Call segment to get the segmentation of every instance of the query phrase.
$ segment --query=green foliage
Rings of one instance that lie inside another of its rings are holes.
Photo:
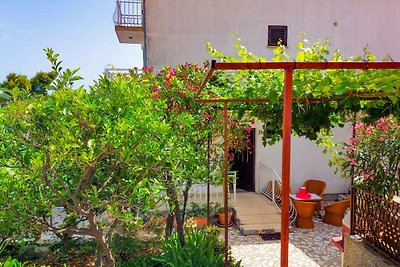
[[[0,104],[3,105],[15,100],[21,99],[25,99],[31,96],[42,94],[46,94],[49,89],[51,84],[57,75],[56,72],[44,72],[40,71],[42,72],[37,72],[35,76],[30,79],[28,79],[26,75],[18,75],[15,73],[10,73],[6,78],[6,80],[0,83]]]
[[[201,204],[196,202],[192,202],[190,205],[190,210],[188,210],[187,215],[192,217],[194,216],[201,217],[203,218],[207,216],[207,204],[205,203]]]
[[[8,238],[3,240],[0,242],[0,255],[2,254],[6,247],[11,241],[11,240],[12,239]]]
[[[374,124],[368,124],[360,121],[354,124],[355,132],[355,136],[350,138],[350,144],[346,145],[344,155],[339,162],[344,176],[354,178],[354,184],[365,190],[381,195],[391,200],[393,196],[400,192],[400,180],[399,176],[400,170],[400,130],[398,127],[398,121],[392,117],[378,119]]]
[[[87,91],[82,88],[72,89],[73,82],[81,78],[75,74],[79,70],[63,70],[57,54],[51,49],[46,49],[46,54],[58,76],[51,85],[52,94],[39,97],[18,97],[0,109],[0,205],[0,233],[10,236],[37,238],[42,231],[50,230],[59,235],[72,234],[91,235],[101,242],[105,239],[99,237],[119,226],[134,232],[142,222],[140,215],[155,207],[162,190],[167,190],[167,200],[171,210],[178,210],[175,201],[180,185],[185,184],[189,188],[194,183],[208,181],[207,154],[207,141],[209,137],[216,138],[221,134],[220,124],[221,114],[219,108],[201,105],[193,98],[205,71],[195,65],[181,65],[173,69],[167,67],[158,75],[149,68],[139,75],[133,71],[130,76],[120,76],[110,80],[103,76]],[[68,214],[64,223],[56,227],[49,225],[46,219],[52,215],[51,207],[63,206]],[[220,167],[220,147],[213,146],[213,169]],[[243,131],[232,118],[229,122],[238,135],[243,136]],[[91,227],[77,228],[78,221],[88,220]],[[98,215],[107,215],[108,221],[93,220]],[[236,142],[239,138],[231,138]]]
[[[115,256],[116,260],[116,265],[121,267],[126,266],[153,266],[155,263],[153,257],[160,251],[159,244],[152,242],[145,242],[140,240],[135,237],[127,236],[121,236],[117,235],[113,237],[113,238],[110,246]]]
[[[160,147],[159,138],[168,127],[165,123],[160,123],[163,113],[158,112],[154,102],[150,99],[145,85],[121,77],[111,81],[105,78],[100,79],[89,93],[82,88],[74,90],[69,87],[75,79],[74,71],[66,70],[57,78],[53,94],[37,98],[18,99],[0,109],[0,193],[0,232],[12,236],[37,238],[43,230],[51,230],[56,233],[91,235],[101,242],[100,234],[105,235],[113,222],[126,223],[132,229],[141,221],[136,219],[136,213],[143,212],[153,206],[157,199],[157,184],[149,172],[159,164],[156,153],[153,157],[150,151],[157,151]],[[51,208],[62,205],[68,214],[65,223],[57,227],[51,227],[45,220],[51,216]],[[78,221],[88,219],[90,228],[76,228]],[[108,221],[94,220],[95,216],[107,213]],[[49,56],[57,57],[49,51]],[[57,60],[52,62],[59,66]]]
[[[175,266],[179,267],[188,266],[224,266],[224,243],[219,237],[221,232],[220,228],[213,226],[201,228],[190,228],[185,235],[185,247],[181,247],[176,232],[165,241],[165,246],[164,251],[160,256],[155,258],[156,261],[162,264],[162,266]],[[240,267],[242,263],[234,260],[229,251],[228,266],[232,266]]]
[[[26,265],[26,263],[22,263],[16,259],[10,258],[12,257],[8,257],[5,262],[0,262],[0,267],[22,267]]]
[[[198,229],[194,228],[185,234],[185,245],[183,248],[180,244],[176,232],[165,242],[165,248],[163,254],[155,260],[163,264],[163,266],[180,266],[194,266],[198,267],[203,266],[223,266],[224,262],[223,250],[222,250],[218,239],[218,235],[208,234],[202,228]]]
[[[292,128],[294,134],[315,140],[322,135],[331,135],[331,128],[339,126],[343,126],[348,115],[363,110],[376,120],[383,115],[393,114],[399,116],[400,107],[397,100],[400,96],[400,91],[396,89],[400,83],[399,70],[339,70],[295,70],[293,80],[293,94],[294,100],[292,112]],[[204,96],[226,98],[269,98],[269,103],[242,103],[232,104],[229,108],[237,110],[238,114],[246,114],[250,117],[255,117],[263,122],[263,143],[273,144],[281,139],[282,120],[283,74],[281,70],[239,70],[228,74],[224,72],[215,72],[208,85]],[[330,52],[328,39],[311,44],[301,35],[297,48],[297,54],[293,58],[297,62],[323,62],[372,61],[376,59],[365,47],[362,52],[364,56],[346,59],[338,50]],[[266,62],[267,60],[250,53],[237,39],[236,46],[238,57],[228,57],[208,45],[208,49],[211,55],[225,62]],[[285,51],[286,47],[280,46],[274,50],[274,55],[270,61],[275,62],[282,62],[293,60]],[[324,102],[313,100],[323,98]],[[389,56],[383,60],[390,60]]]
[[[79,67],[73,70],[67,69],[64,72],[61,63],[63,62],[58,60],[59,54],[54,53],[54,50],[50,48],[45,48],[44,50],[46,54],[48,60],[51,62],[52,66],[52,73],[56,73],[57,75],[55,81],[54,78],[51,80],[54,80],[53,90],[58,91],[58,90],[62,90],[69,87],[72,87],[75,81],[78,81],[84,79],[80,76],[79,76],[75,74],[79,71]]]
[[[57,75],[58,74],[54,71],[50,72],[44,72],[40,71],[42,72],[37,72],[35,76],[30,79],[31,85],[31,92],[37,94],[46,94],[48,90],[49,90],[52,83],[55,79]]]

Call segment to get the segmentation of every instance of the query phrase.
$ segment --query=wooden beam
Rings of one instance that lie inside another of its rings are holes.
[[[345,94],[340,96],[336,96],[324,98],[293,98],[293,102],[308,103],[330,102],[335,101],[341,101],[351,97],[359,98],[361,100],[389,100],[391,101],[388,95],[384,95],[380,96],[379,95],[363,94],[353,94]],[[249,99],[245,98],[212,98],[210,99],[195,99],[200,103],[223,103],[227,102],[238,103],[266,103],[271,101],[267,98],[253,98]],[[400,99],[396,94],[392,96]],[[283,103],[283,98],[279,100]]]
[[[228,233],[228,109],[227,102],[225,102],[224,105],[224,178],[223,182],[224,198],[224,213],[225,218],[224,235],[225,242],[224,247],[224,253],[225,267],[228,267],[229,263],[228,258],[229,254]]]
[[[243,70],[254,69],[258,70],[267,69],[317,69],[321,70],[328,69],[365,69],[363,70],[372,69],[400,69],[400,62],[367,62],[364,61],[360,62],[215,62],[215,70]]]
[[[290,166],[291,144],[292,116],[292,95],[293,73],[293,69],[285,69],[284,75],[284,92],[283,115],[283,128],[282,135],[283,133],[282,144],[282,195],[281,218],[281,260],[280,258],[281,267],[287,267],[288,265],[289,234],[289,205],[290,183]]]
[[[201,92],[204,88],[209,79],[211,78],[213,73],[215,69],[216,60],[211,60],[205,75],[203,78],[199,89],[196,93],[194,97],[197,98]]]

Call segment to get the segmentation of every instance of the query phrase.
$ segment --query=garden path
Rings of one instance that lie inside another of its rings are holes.
[[[296,227],[291,227],[289,237],[289,266],[294,267],[302,267],[325,266],[330,267],[341,266],[341,252],[329,241],[332,237],[341,235],[341,228],[323,223],[319,218],[314,217],[315,228],[311,229],[300,229]],[[263,241],[260,236],[256,235],[242,236],[237,228],[230,228],[229,233],[229,243],[232,249],[232,253],[235,259],[242,259],[242,264],[246,267],[255,267],[280,266],[280,240]]]

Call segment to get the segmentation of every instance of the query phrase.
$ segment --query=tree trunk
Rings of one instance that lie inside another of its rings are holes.
[[[165,237],[167,238],[172,235],[173,225],[174,215],[170,212],[167,217],[165,228]]]
[[[167,174],[165,183],[166,187],[167,195],[169,197],[169,201],[170,208],[174,206],[175,207],[173,212],[174,212],[177,225],[177,229],[179,241],[182,247],[184,246],[184,238],[183,223],[181,215],[179,202],[178,199],[178,195],[175,188],[176,188],[172,181],[172,176],[168,175]]]
[[[99,251],[100,249],[102,254],[103,254],[105,266],[110,267],[115,267],[115,260],[107,243],[104,237],[102,236],[99,241],[99,239],[98,238]]]
[[[97,223],[94,215],[92,211],[87,214],[87,218],[90,225],[91,231],[93,231],[93,237],[97,240],[98,246],[98,252],[96,264],[97,267],[102,266],[104,262],[104,266],[111,267],[115,267],[115,260],[109,247],[107,243],[105,233],[104,235],[103,230]]]
[[[97,256],[95,264],[96,267],[102,267],[103,265],[103,254],[101,249],[98,249],[97,254]]]
[[[184,238],[183,222],[181,216],[180,210],[179,203],[178,199],[176,198],[174,202],[175,202],[175,216],[177,223],[177,228],[178,236],[180,243],[182,247],[185,245]]]
[[[182,219],[183,223],[185,221],[185,217],[187,208],[188,197],[189,195],[189,191],[192,185],[192,181],[188,181],[186,184],[185,188],[183,192],[183,200],[182,215]]]

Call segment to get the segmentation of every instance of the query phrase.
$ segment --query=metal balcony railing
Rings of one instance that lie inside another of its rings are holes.
[[[115,26],[136,27],[143,27],[143,9],[141,0],[116,0],[116,8],[113,17],[114,22]]]
[[[268,198],[275,204],[277,208],[281,211],[282,199],[282,181],[280,177],[275,170],[260,162],[259,167],[259,175],[260,179],[259,184],[259,192]],[[297,216],[297,212],[291,199],[289,199],[289,217],[290,223],[294,223]]]

